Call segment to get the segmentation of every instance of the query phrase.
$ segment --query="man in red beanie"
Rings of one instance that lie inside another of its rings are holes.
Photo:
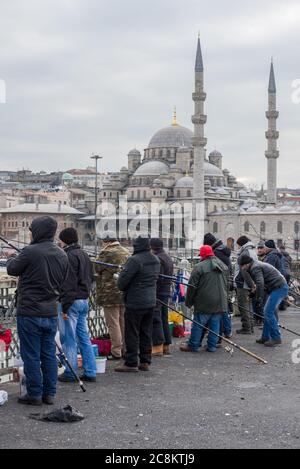
[[[191,335],[189,342],[181,346],[180,350],[184,352],[197,352],[202,342],[204,329],[200,326],[205,326],[211,330],[208,336],[207,349],[208,352],[215,352],[217,348],[218,338],[214,333],[220,334],[220,325],[222,316],[228,307],[228,294],[229,272],[228,267],[214,255],[212,248],[207,245],[203,245],[200,250],[201,261],[194,269],[190,277],[186,300],[186,306],[190,308],[194,306],[194,320],[201,325],[193,324]]]

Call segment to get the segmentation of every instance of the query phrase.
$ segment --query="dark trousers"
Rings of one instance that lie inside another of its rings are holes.
[[[153,346],[158,346],[164,344],[164,332],[162,318],[162,305],[158,302],[155,308],[154,307],[153,318],[153,325],[152,342]]]
[[[170,332],[168,315],[169,311],[168,306],[161,305],[161,312],[162,322],[164,337],[164,345],[170,345],[172,344],[172,340]],[[168,304],[169,300],[168,296],[163,298],[160,298],[164,303]]]
[[[138,356],[140,360],[140,363],[147,364],[151,364],[152,342],[153,316],[154,308],[143,310],[130,310],[126,308],[125,313],[125,343],[126,347],[125,364],[130,367],[138,367]]]
[[[24,372],[26,379],[27,394],[33,398],[39,399],[43,396],[50,396],[54,397],[56,393],[57,375],[57,364],[55,338],[57,330],[57,318],[46,318],[26,317],[18,316],[17,320],[21,357],[24,363]]]

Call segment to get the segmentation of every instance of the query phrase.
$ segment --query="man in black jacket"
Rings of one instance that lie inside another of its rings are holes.
[[[282,344],[280,331],[276,314],[277,309],[282,300],[288,295],[288,285],[283,275],[273,266],[264,262],[255,261],[249,256],[244,254],[239,261],[242,273],[247,272],[250,276],[255,285],[253,292],[256,296],[258,306],[259,314],[264,316],[264,326],[262,336],[263,337],[256,342],[269,347],[273,347]],[[269,295],[265,304],[263,307],[266,290]],[[247,281],[247,276],[245,276],[245,280]]]
[[[148,238],[140,237],[133,241],[134,253],[128,260],[118,278],[118,288],[124,292],[125,308],[125,343],[126,349],[125,360],[125,364],[114,369],[118,372],[128,372],[147,371],[151,362],[152,340],[153,316],[153,312],[156,305],[157,281],[160,273],[160,263],[158,258],[150,252],[150,242]],[[138,367],[138,353],[140,359],[140,363]]]
[[[84,372],[81,381],[96,382],[96,362],[89,335],[87,321],[87,317],[89,309],[88,299],[93,281],[93,271],[92,264],[88,256],[81,248],[78,243],[78,236],[77,231],[73,228],[66,228],[60,233],[59,237],[62,247],[67,255],[69,262],[69,270],[67,278],[62,288],[60,313],[59,318],[59,327],[62,346],[64,351],[74,370],[77,371],[78,366],[77,355],[78,347],[82,355]],[[74,378],[67,367],[64,373],[59,377],[59,381],[64,382],[73,382]]]
[[[20,342],[21,356],[24,363],[24,370],[26,378],[27,396],[19,398],[19,403],[30,405],[41,405],[42,401],[47,404],[53,404],[53,400],[56,393],[57,375],[57,366],[55,337],[57,329],[57,307],[61,286],[65,281],[68,270],[68,260],[66,254],[53,242],[57,227],[57,222],[51,217],[45,216],[34,220],[30,228],[32,240],[31,244],[23,249],[17,257],[9,259],[7,263],[7,271],[9,275],[19,277],[17,296],[17,317],[18,331]]]
[[[158,301],[154,311],[153,322],[153,343],[152,356],[160,356],[169,354],[169,347],[172,342],[171,337],[168,319],[168,307],[161,304]],[[162,240],[158,238],[152,238],[150,243],[153,254],[157,256],[160,262],[161,267],[160,272],[161,276],[157,282],[157,299],[167,304],[171,294],[171,290],[172,280],[162,276],[173,276],[174,269],[174,265],[171,258],[164,249]]]

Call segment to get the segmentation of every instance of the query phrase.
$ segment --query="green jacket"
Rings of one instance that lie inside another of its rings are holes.
[[[189,280],[189,284],[195,287],[188,287],[186,299],[186,306],[190,308],[194,305],[194,314],[212,314],[223,313],[228,310],[228,298],[229,276],[229,271],[226,265],[216,257],[210,257],[196,265]]]
[[[97,275],[96,282],[97,304],[100,306],[105,306],[124,305],[123,294],[117,287],[117,281],[113,278],[114,274],[120,272],[120,269],[108,267],[97,264],[95,264],[95,271]],[[115,242],[104,248],[100,253],[97,259],[99,261],[114,264],[121,265],[125,264],[130,255],[129,251],[117,242]]]

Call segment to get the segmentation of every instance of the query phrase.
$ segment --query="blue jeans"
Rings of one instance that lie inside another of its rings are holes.
[[[95,357],[89,335],[87,320],[87,316],[89,308],[87,300],[76,300],[68,311],[68,320],[64,320],[62,316],[61,305],[59,307],[59,327],[61,342],[63,350],[75,372],[79,371],[78,370],[77,350],[79,349],[82,356],[84,373],[86,376],[91,378],[96,377],[96,364]],[[65,376],[71,380],[75,379],[67,366],[65,372]]]
[[[264,325],[263,332],[262,336],[263,340],[281,340],[281,335],[278,323],[277,314],[277,309],[284,298],[285,299],[288,295],[288,285],[286,285],[279,289],[272,291],[268,297],[267,301],[264,308]]]
[[[221,324],[222,314],[204,314],[198,313],[194,315],[194,321],[195,321],[208,328],[213,332],[219,334]],[[201,346],[205,331],[202,327],[197,325],[198,324],[193,323],[190,339],[188,343],[189,347],[196,352],[200,346]],[[216,350],[219,338],[214,334],[210,332],[208,335],[207,346],[208,346],[208,350],[212,352]]]
[[[18,316],[17,321],[21,357],[24,363],[24,371],[26,378],[27,393],[29,397],[39,399],[43,396],[49,396],[53,397],[56,395],[57,373],[57,364],[55,338],[57,330],[57,317],[49,318],[26,317]]]
[[[225,336],[231,336],[232,332],[232,323],[230,313],[227,312],[223,314],[221,321],[221,332],[224,333]]]

